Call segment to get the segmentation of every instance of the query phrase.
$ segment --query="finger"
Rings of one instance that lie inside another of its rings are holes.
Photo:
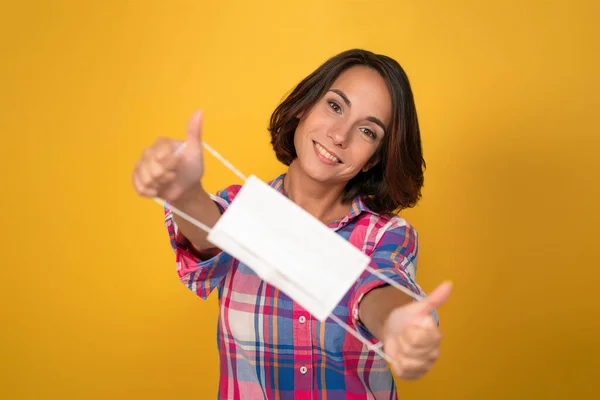
[[[418,358],[425,357],[431,352],[434,347],[426,346],[421,347],[417,347],[408,343],[404,341],[401,341],[398,346],[399,352],[397,353],[405,357]]]
[[[162,161],[166,160],[173,152],[172,148],[173,146],[170,141],[162,140],[156,143],[154,147],[154,152],[151,159]]]
[[[137,174],[140,182],[143,187],[147,188],[158,189],[158,182],[154,178],[151,173],[146,163],[141,163],[137,170]]]
[[[437,323],[431,314],[428,314],[422,317],[420,321],[415,319],[415,322],[419,322],[411,325],[411,326],[417,328],[417,331],[422,331],[427,332],[431,334],[435,334],[441,337],[441,332],[439,328]]]
[[[202,133],[203,113],[201,110],[197,110],[197,111],[193,113],[188,122],[187,127],[187,133],[186,140],[187,146],[191,146],[197,149],[197,148],[201,147],[202,139]]]
[[[161,175],[154,178],[156,182],[156,188],[160,188],[160,190],[166,189],[175,181],[176,177],[176,172],[172,171],[164,171]]]
[[[172,183],[175,180],[176,176],[176,172],[172,171],[165,171],[160,177],[156,178],[159,185],[160,186],[161,186]]]
[[[155,148],[156,144],[155,143],[152,147],[146,148],[142,151],[141,161],[147,161],[153,159],[155,155]]]
[[[431,327],[427,327],[416,325],[412,325],[407,327],[403,335],[399,338],[400,342],[415,349],[427,349],[439,345],[442,339],[441,331],[435,325],[435,323],[431,317],[425,317],[427,318],[431,318]]]
[[[393,360],[395,360],[398,358],[399,350],[400,350],[399,346],[399,342],[396,338],[391,340],[387,340],[384,345],[383,349],[384,353],[388,356]]]
[[[162,193],[162,197],[167,201],[172,201],[179,198],[183,192],[180,186],[172,185],[171,185]]]
[[[173,150],[173,154],[175,157],[179,156],[180,153],[184,151],[187,144],[187,142],[186,142],[177,141],[173,143],[174,146]]]
[[[132,176],[132,180],[134,188],[139,195],[149,197],[155,197],[157,194],[157,190],[153,188],[149,188],[148,186],[144,185],[142,181],[138,172],[136,171]]]
[[[155,160],[150,163],[149,172],[152,178],[153,182],[155,186],[162,185],[171,181],[175,179],[176,173],[173,168],[168,168],[175,165],[175,161],[170,161],[165,164],[157,160]],[[172,160],[173,156],[168,159]]]
[[[178,159],[178,154],[177,150],[185,143],[181,141],[167,138],[159,138],[152,147],[152,151],[148,154],[150,155],[145,159],[150,160],[157,160],[168,169],[172,169],[176,166]]]
[[[412,379],[416,379],[424,375],[432,366],[432,362],[419,359],[405,357],[400,359],[399,359],[394,363],[392,365],[392,370],[395,375],[403,379],[411,380]]]
[[[421,300],[423,307],[421,310],[421,314],[430,314],[436,309],[445,304],[448,299],[452,289],[452,282],[444,282],[431,292],[430,295],[423,300]]]
[[[438,349],[440,344],[441,340],[434,338],[428,341],[420,341],[416,344],[412,343],[407,340],[400,340],[398,344],[398,354],[407,357],[414,357],[418,358],[423,357],[427,357],[427,355]]]

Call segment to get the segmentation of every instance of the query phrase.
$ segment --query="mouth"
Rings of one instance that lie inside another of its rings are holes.
[[[333,165],[342,163],[342,160],[336,155],[317,142],[313,141],[315,151],[316,151],[319,156],[328,161]]]

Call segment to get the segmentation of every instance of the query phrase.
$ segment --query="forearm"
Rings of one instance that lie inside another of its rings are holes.
[[[188,193],[177,200],[172,202],[173,206],[177,208],[203,224],[212,228],[216,223],[221,215],[217,206],[200,184]],[[173,218],[178,227],[180,233],[192,244],[194,248],[200,251],[214,246],[207,240],[208,233],[175,213],[173,213]]]
[[[382,340],[385,323],[391,311],[397,308],[411,303],[414,300],[406,294],[391,286],[386,286],[374,289],[368,292],[361,301],[359,307],[359,318],[365,326],[378,340]]]

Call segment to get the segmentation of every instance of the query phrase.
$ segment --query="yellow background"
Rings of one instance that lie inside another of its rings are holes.
[[[357,46],[394,56],[407,71],[415,92],[428,167],[423,202],[405,215],[420,231],[419,281],[427,291],[446,278],[456,283],[451,301],[440,312],[445,339],[440,362],[426,378],[416,382],[398,382],[401,399],[458,399],[593,398],[600,377],[599,266],[600,141],[599,118],[599,6],[592,1],[332,1],[113,1],[5,1],[0,10],[0,111],[3,211],[1,278],[0,397],[8,399],[167,399],[214,398],[217,386],[216,295],[204,303],[178,282],[160,205],[136,196],[130,182],[131,171],[143,148],[159,136],[184,137],[187,118],[196,107],[205,108],[205,140],[246,172],[268,180],[283,170],[271,151],[266,128],[271,111],[295,84],[334,53]],[[213,191],[239,180],[208,155],[206,186]]]

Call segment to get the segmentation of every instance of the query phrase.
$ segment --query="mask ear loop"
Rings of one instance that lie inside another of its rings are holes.
[[[382,358],[388,362],[393,362],[393,359],[382,351],[383,345],[381,342],[375,344],[371,343],[354,329],[344,322],[332,312],[328,317],[343,328],[347,332],[363,343],[369,350],[373,351]],[[152,198],[160,205],[169,209],[174,213],[206,232],[210,234],[211,228],[164,200],[158,197]],[[425,298],[413,292],[371,267],[367,265],[366,270],[380,279],[418,301]],[[231,171],[245,182],[248,178],[236,168],[227,160],[209,145],[203,142],[202,146]],[[173,153],[177,157],[185,148],[187,143],[183,142]]]
[[[385,360],[390,363],[395,361],[382,350],[383,346],[381,342],[375,344],[371,343],[354,329],[340,319],[336,315],[332,313],[328,317],[343,328],[347,332],[363,343],[368,349],[374,352],[378,355]]]
[[[154,197],[153,200],[162,206],[168,208],[172,211],[204,231],[210,233],[211,228],[170,204],[165,200],[158,197]],[[219,153],[206,143],[202,141],[202,146],[231,171],[239,177],[245,182],[248,178],[242,173]],[[185,148],[188,142],[184,142],[174,151],[173,155],[178,156]]]
[[[375,344],[371,343],[358,332],[340,319],[334,314],[330,314],[329,318],[331,319],[364,344],[368,348],[373,351],[386,361],[390,363],[394,362],[394,359],[389,356],[382,350],[383,344],[381,341]],[[369,273],[374,275],[383,281],[418,301],[422,300],[424,297],[413,292],[393,280],[370,266],[368,266],[364,269]]]

